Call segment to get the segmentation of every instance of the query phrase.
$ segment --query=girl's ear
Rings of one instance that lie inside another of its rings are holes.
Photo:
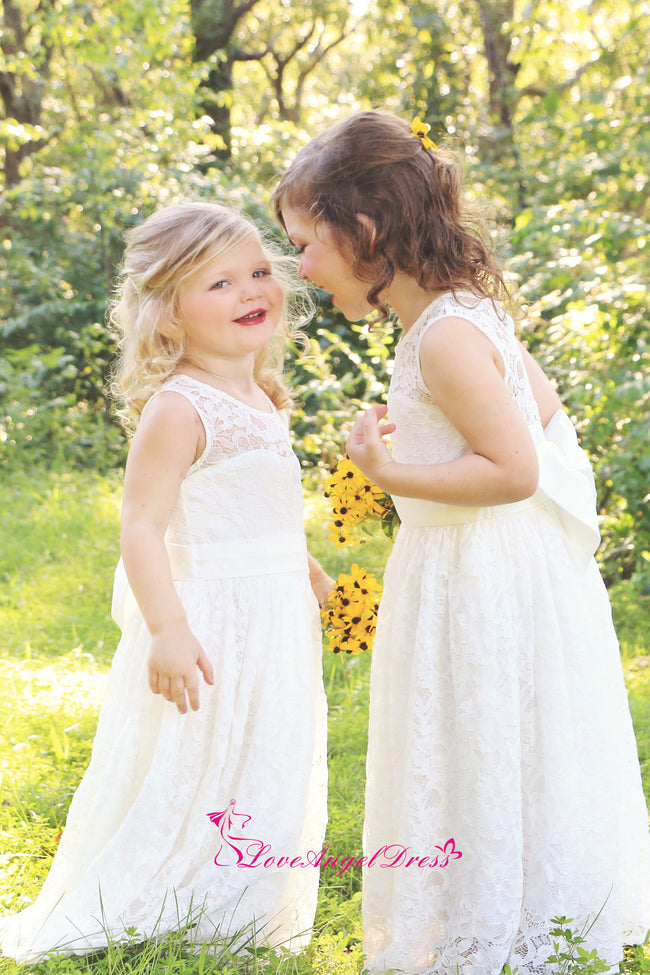
[[[160,323],[157,327],[160,334],[165,338],[172,340],[177,340],[183,333],[182,327],[168,320]]]
[[[164,337],[172,341],[180,341],[185,333],[185,328],[183,320],[180,314],[175,312],[173,308],[167,306],[162,309],[158,321],[157,327],[160,334]]]
[[[373,221],[371,217],[364,213],[357,213],[356,216],[357,221],[364,227],[368,235],[369,250],[373,251],[377,235],[375,222]]]

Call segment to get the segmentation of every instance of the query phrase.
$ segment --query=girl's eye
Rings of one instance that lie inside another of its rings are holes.
[[[259,269],[253,273],[253,278],[260,278],[266,276],[271,275],[271,270],[267,269]]]
[[[227,286],[228,282],[226,279],[215,282],[212,286],[211,284],[210,290],[220,290]]]

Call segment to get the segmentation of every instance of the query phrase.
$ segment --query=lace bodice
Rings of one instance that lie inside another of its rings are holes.
[[[502,358],[506,382],[523,416],[531,427],[541,429],[539,413],[525,370],[512,319],[490,300],[467,294],[458,295],[444,294],[432,302],[397,344],[394,367],[388,397],[389,417],[398,426],[391,438],[395,459],[404,463],[444,463],[470,452],[470,447],[433,400],[422,378],[419,355],[420,343],[425,332],[434,322],[450,315],[467,320],[491,340]]]
[[[178,375],[169,380],[161,391],[174,391],[186,397],[196,409],[205,430],[206,446],[200,458],[193,464],[182,483],[167,532],[167,541],[177,545],[204,544],[300,533],[304,531],[302,516],[302,493],[299,463],[290,446],[287,413],[273,408],[270,402],[268,413],[250,406],[213,387],[186,375]]]

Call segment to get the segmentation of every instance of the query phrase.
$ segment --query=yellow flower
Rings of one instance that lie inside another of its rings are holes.
[[[436,149],[438,148],[435,142],[428,137],[428,132],[432,129],[430,125],[423,121],[417,116],[413,121],[411,128],[412,134],[420,140],[425,149]]]
[[[381,587],[373,575],[369,574],[355,563],[348,574],[343,573],[339,576],[336,586],[330,595],[328,607],[323,609],[322,618],[329,652],[357,655],[370,649],[376,628],[376,620],[379,600],[381,595]]]
[[[364,539],[352,534],[354,529],[363,527],[363,523],[369,521],[380,521],[387,533],[391,535],[397,516],[391,499],[358,469],[349,458],[345,457],[340,460],[325,484],[325,496],[332,501],[332,518],[329,539],[335,542],[339,547],[348,544],[356,545],[363,543]]]

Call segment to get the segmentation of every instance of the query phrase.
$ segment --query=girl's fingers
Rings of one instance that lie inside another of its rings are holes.
[[[213,666],[202,648],[197,661],[197,664],[203,675],[205,682],[211,686],[214,682],[214,673]]]
[[[186,685],[185,680],[181,675],[170,681],[170,696],[168,700],[175,703],[180,713],[184,714],[187,712],[186,693]]]
[[[382,418],[387,414],[388,410],[387,405],[383,404],[377,404],[370,408],[369,412],[373,412],[376,416],[378,420]]]
[[[363,421],[363,426],[364,440],[369,443],[379,443],[383,434],[383,429],[379,424],[379,417],[373,408],[365,414]]]

